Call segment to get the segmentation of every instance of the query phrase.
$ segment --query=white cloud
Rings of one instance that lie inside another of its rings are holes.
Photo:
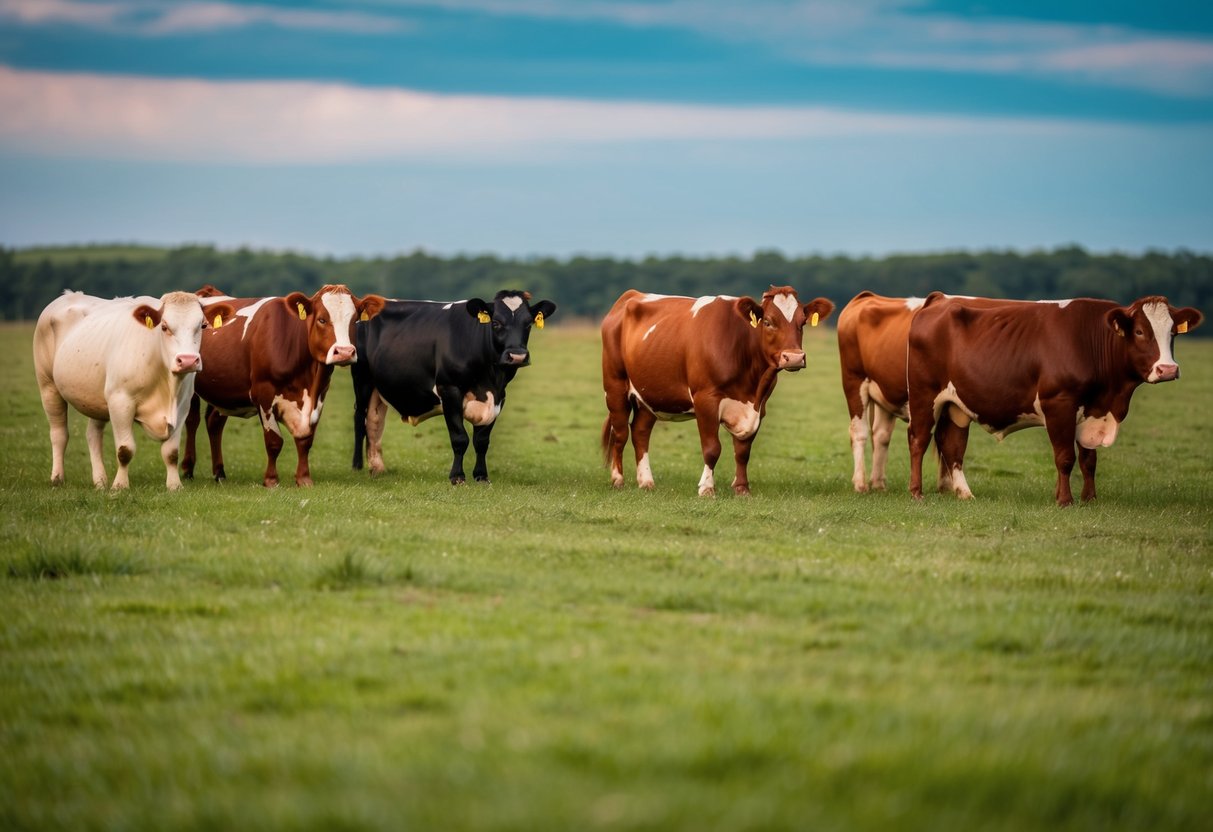
[[[1090,125],[1079,127],[1061,121],[930,117],[867,113],[817,107],[742,107],[431,94],[402,89],[365,88],[333,83],[178,80],[0,69],[0,149],[42,156],[281,164],[309,164],[410,158],[485,159],[505,156],[541,160],[555,151],[631,142],[756,142],[870,135],[998,135],[1101,129]]]
[[[148,36],[176,35],[264,25],[288,29],[310,29],[361,33],[394,32],[411,28],[409,24],[397,18],[352,11],[317,11],[270,5],[218,2],[185,2],[169,4],[155,0],[118,0],[114,2],[84,2],[80,0],[0,0],[0,20],[7,19],[25,25],[67,24]]]
[[[633,27],[664,27],[692,31],[717,40],[762,44],[788,59],[814,65],[1021,75],[1147,91],[1178,97],[1213,96],[1213,39],[1143,32],[1117,25],[1064,23],[992,17],[965,17],[925,11],[922,0],[679,0],[613,2],[609,0],[377,0],[382,6],[421,7],[545,19],[600,20]]]

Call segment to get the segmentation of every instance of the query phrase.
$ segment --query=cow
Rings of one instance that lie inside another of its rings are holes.
[[[887,487],[886,472],[889,446],[896,420],[908,421],[906,365],[910,322],[926,300],[918,297],[894,298],[863,291],[854,297],[841,311],[837,320],[837,334],[843,390],[849,413],[849,431],[853,460],[852,482],[855,492],[882,491]],[[942,492],[953,490],[950,469],[940,463],[937,489]],[[869,438],[872,444],[871,480],[865,477],[865,451]],[[981,298],[966,298],[971,304],[982,305],[1002,303]],[[945,425],[942,430],[968,430]]]
[[[1174,335],[1188,332],[1202,322],[1203,314],[1194,308],[1175,309],[1163,296],[1147,296],[1124,307],[1110,300],[1088,299],[1031,302],[1017,301],[976,303],[932,293],[911,322],[907,368],[909,400],[910,491],[916,500],[922,497],[921,461],[935,431],[941,463],[950,468],[956,493],[964,500],[972,497],[962,470],[968,431],[946,431],[948,424],[964,428],[974,421],[999,438],[1026,427],[1043,426],[1048,432],[1058,476],[1054,499],[1062,507],[1074,504],[1070,478],[1076,456],[1083,476],[1082,501],[1095,499],[1096,449],[1112,445],[1127,414],[1133,392],[1142,382],[1153,384],[1177,379],[1180,371],[1172,352]]]
[[[780,370],[796,371],[807,366],[802,344],[804,324],[815,326],[832,312],[834,304],[823,297],[801,304],[793,287],[771,287],[758,302],[749,297],[709,296],[697,298],[656,295],[629,289],[617,300],[602,322],[603,383],[608,415],[602,432],[602,445],[613,487],[623,487],[623,451],[629,435],[629,419],[636,460],[636,481],[641,490],[655,487],[649,456],[650,437],[656,421],[696,419],[705,466],[698,487],[699,496],[715,495],[714,470],[722,449],[718,434],[721,424],[733,437],[736,472],[732,487],[737,495],[750,494],[747,467],[751,450]]]
[[[207,401],[206,424],[211,452],[212,474],[217,483],[226,480],[222,450],[222,434],[228,417],[259,417],[268,459],[262,482],[267,489],[278,486],[277,458],[284,444],[283,427],[293,437],[297,451],[296,486],[312,486],[308,459],[334,368],[353,364],[359,358],[352,340],[355,321],[377,315],[385,300],[374,294],[358,299],[345,285],[326,285],[310,297],[298,291],[284,297],[232,298],[219,294],[209,284],[198,292],[209,317],[217,306],[226,305],[235,308],[232,324],[207,332],[200,349],[207,368],[199,373],[187,423],[186,449],[181,463],[184,476],[192,478],[196,461],[195,438],[200,418],[200,399]]]
[[[477,455],[472,473],[476,482],[490,482],[486,460],[492,430],[505,402],[506,389],[520,368],[530,365],[529,338],[533,327],[541,330],[558,308],[548,299],[532,304],[529,292],[503,289],[489,303],[479,298],[450,302],[389,300],[378,316],[357,326],[356,343],[361,360],[351,370],[355,395],[353,469],[362,469],[364,443],[371,476],[386,471],[381,444],[389,405],[413,426],[441,414],[445,421],[454,458],[448,476],[452,486],[466,483],[463,460],[470,441],[463,421],[473,424],[471,443]]]
[[[855,491],[885,490],[888,449],[896,419],[907,420],[906,359],[910,323],[914,314],[923,304],[922,298],[891,298],[864,291],[854,297],[838,315],[837,334],[843,390],[850,418],[849,429],[853,460],[852,482]],[[870,437],[872,444],[871,481],[865,476],[865,450]]]
[[[105,489],[108,480],[102,453],[104,424],[111,421],[118,466],[111,488],[115,490],[129,488],[129,465],[136,451],[133,423],[142,425],[147,434],[161,443],[161,455],[166,467],[166,488],[177,491],[182,485],[177,466],[179,440],[198,372],[204,367],[199,346],[207,320],[197,297],[187,292],[169,292],[158,299],[151,297],[104,299],[68,291],[45,307],[36,324],[33,346],[36,377],[49,426],[52,451],[51,485],[64,483],[64,456],[68,440],[67,408],[68,404],[90,419],[86,433],[94,486]],[[209,311],[218,324],[233,314],[232,306],[220,302]]]

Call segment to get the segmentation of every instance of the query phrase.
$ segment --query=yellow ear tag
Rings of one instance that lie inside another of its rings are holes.
[[[752,310],[750,313],[750,321],[752,327],[757,328],[758,324],[758,320],[754,312]]]
[[[369,316],[367,312],[363,311],[360,316],[360,321],[365,322],[369,320]]]
[[[542,312],[539,312],[534,319],[534,323],[537,328],[542,330],[544,327],[544,317]]]
[[[479,322],[483,324],[490,323],[491,319],[487,312],[482,311],[479,312],[477,317]]]
[[[213,322],[213,327],[216,329],[222,326],[222,315],[216,315]]]
[[[818,326],[820,318],[818,312],[813,312],[810,321],[811,326],[814,327]]]
[[[155,325],[151,316],[145,316],[145,323],[148,329],[154,329]]]
[[[1183,334],[1188,332],[1188,321],[1181,321],[1177,326],[1176,330],[1178,334]]]
[[[306,314],[304,306],[302,303],[298,303],[297,306],[298,315],[300,320],[306,320]]]

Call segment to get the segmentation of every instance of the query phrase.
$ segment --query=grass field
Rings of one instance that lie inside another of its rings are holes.
[[[90,488],[83,418],[73,420],[66,487],[49,487],[50,450],[29,357],[32,325],[0,326],[0,434],[6,451],[0,469],[0,827],[7,829],[1157,829],[1196,830],[1213,822],[1213,451],[1202,416],[1213,408],[1213,342],[1185,339],[1177,348],[1183,379],[1139,390],[1118,444],[1101,454],[1097,502],[1061,511],[1052,503],[1055,476],[1044,430],[1024,431],[1001,444],[976,432],[967,468],[975,502],[931,494],[919,505],[909,500],[904,428],[894,438],[888,494],[852,494],[847,425],[831,331],[808,333],[809,370],[782,379],[751,460],[752,498],[694,496],[702,466],[693,424],[660,425],[654,436],[655,493],[610,490],[598,447],[604,411],[595,330],[554,326],[532,337],[533,364],[512,387],[489,457],[493,485],[449,486],[449,446],[440,422],[388,425],[386,476],[352,472],[349,371],[338,370],[312,457],[315,488],[263,490],[260,429],[251,421],[228,424],[226,485],[200,479],[169,495],[155,444],[141,434],[128,494],[99,493]]]

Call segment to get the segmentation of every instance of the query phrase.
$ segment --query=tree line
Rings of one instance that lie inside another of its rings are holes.
[[[29,321],[66,288],[105,297],[196,289],[209,282],[232,296],[283,295],[296,290],[311,293],[326,283],[344,283],[358,295],[373,292],[389,297],[443,300],[491,296],[500,288],[523,289],[559,304],[562,318],[600,319],[622,292],[630,287],[665,294],[697,296],[709,294],[759,295],[770,285],[792,285],[805,300],[824,295],[840,307],[864,288],[888,296],[924,296],[935,289],[954,294],[1023,299],[1100,297],[1126,303],[1144,295],[1165,295],[1175,306],[1192,306],[1213,314],[1213,256],[1186,251],[1149,251],[1140,255],[1091,253],[1076,245],[1032,252],[990,251],[859,257],[818,255],[789,257],[778,251],[759,251],[749,257],[650,257],[642,259],[579,256],[568,258],[505,258],[489,255],[441,257],[420,250],[392,258],[333,258],[245,249],[230,251],[197,245],[168,248],[87,246],[57,249],[0,249],[0,319]]]

